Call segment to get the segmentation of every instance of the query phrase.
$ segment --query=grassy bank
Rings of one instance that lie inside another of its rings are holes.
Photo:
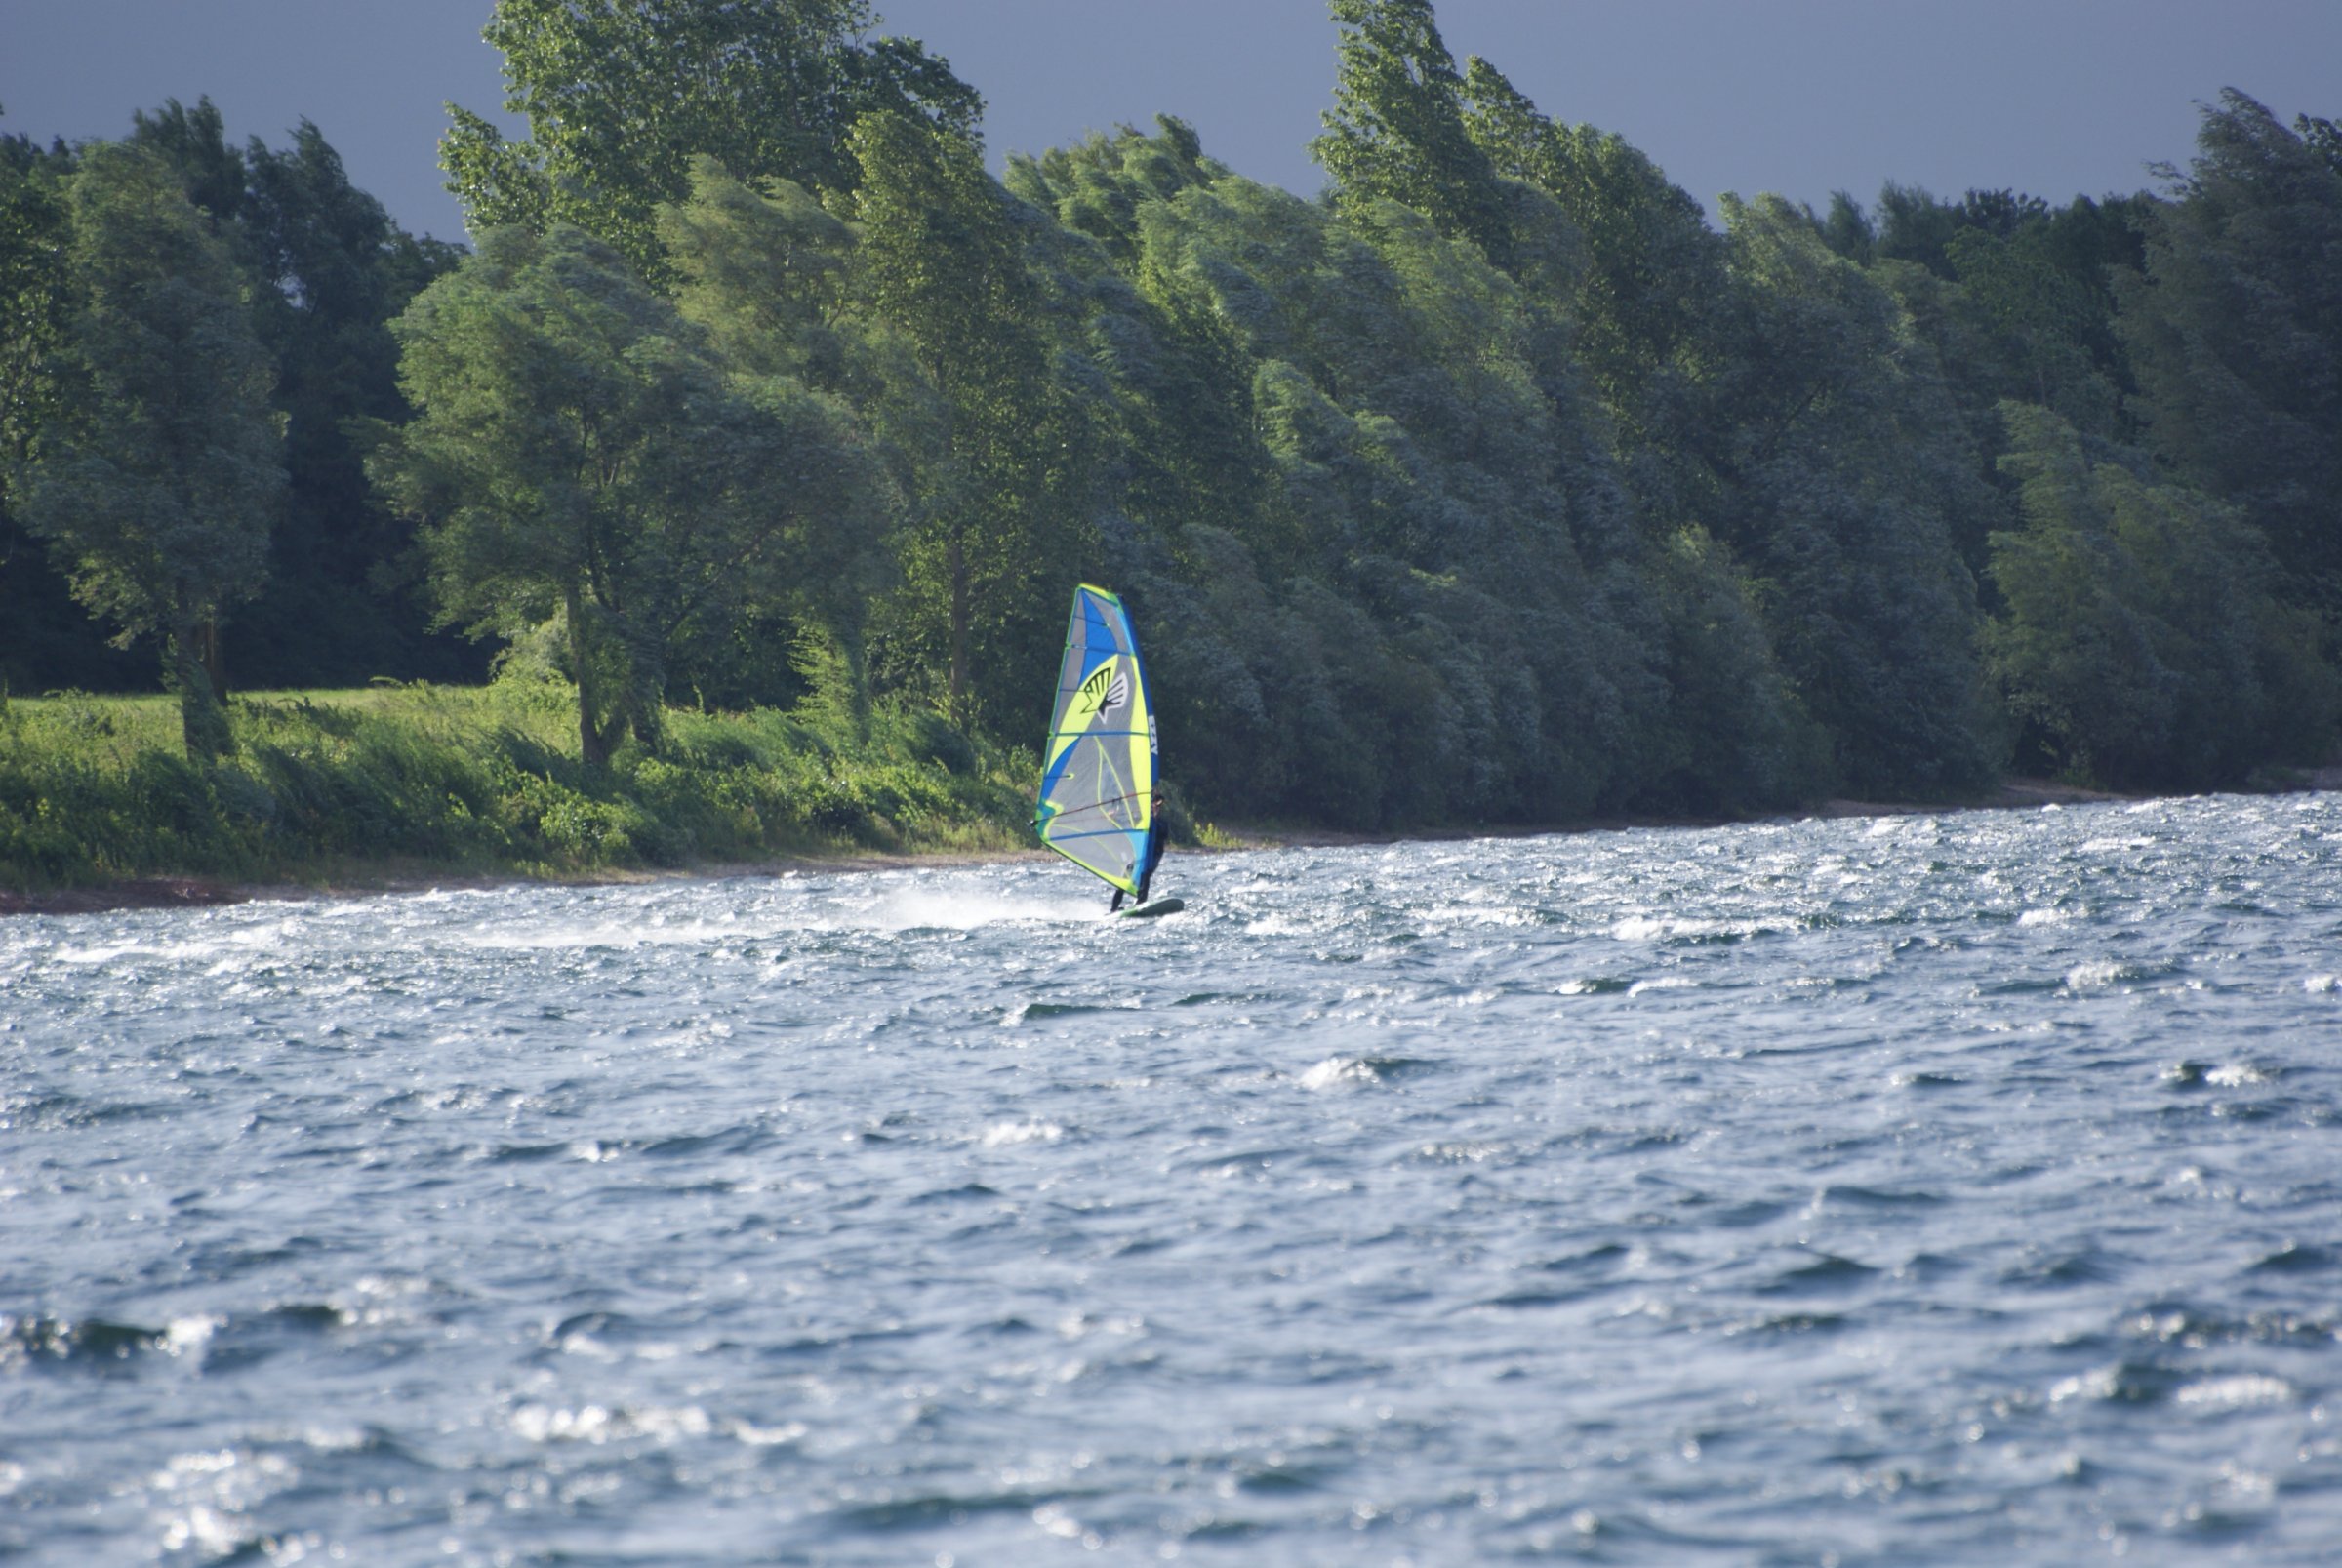
[[[838,852],[1002,849],[1030,843],[1031,754],[981,747],[932,716],[883,708],[868,716],[673,711],[660,756],[623,750],[608,769],[587,769],[578,760],[573,700],[565,688],[509,682],[480,689],[419,685],[241,696],[230,702],[235,752],[216,765],[190,764],[180,747],[178,708],[169,699],[64,694],[0,704],[0,888],[38,892],[158,876],[317,883],[430,873],[560,877]]]

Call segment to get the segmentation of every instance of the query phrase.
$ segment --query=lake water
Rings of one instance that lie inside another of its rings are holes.
[[[1155,923],[1109,922],[1089,878],[1059,863],[586,889],[523,888],[0,922],[0,1558],[43,1564],[222,1560],[394,1563],[1301,1564],[2336,1562],[2342,1532],[2342,796],[2321,794],[1171,858],[1157,882],[1191,910]]]

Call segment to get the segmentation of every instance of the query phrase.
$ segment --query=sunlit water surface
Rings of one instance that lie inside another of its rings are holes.
[[[1174,858],[1159,879],[1191,911],[1156,923],[1108,922],[1088,878],[1059,863],[581,890],[529,888],[0,922],[0,1555],[42,1564],[222,1559],[391,1563],[1288,1564],[2335,1561],[2342,1548],[2342,796],[2316,795]]]

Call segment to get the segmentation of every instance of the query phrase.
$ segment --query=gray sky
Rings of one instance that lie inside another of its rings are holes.
[[[1438,0],[1441,30],[1455,56],[1485,55],[1555,118],[1621,132],[1711,209],[1718,192],[1773,190],[1820,206],[1839,187],[1869,202],[1888,178],[1946,193],[2009,186],[2055,200],[2150,184],[2146,164],[2189,156],[2200,101],[2236,85],[2281,114],[2342,115],[2342,0]],[[410,228],[455,237],[462,221],[434,164],[446,99],[494,116],[501,107],[500,57],[477,37],[491,0],[0,0],[0,130],[77,139],[124,134],[133,109],[210,94],[238,141],[256,133],[274,145],[305,115],[342,153],[352,177]],[[920,37],[985,94],[993,161],[1167,111],[1195,124],[1210,153],[1246,175],[1310,194],[1320,181],[1304,148],[1330,101],[1334,32],[1318,0],[877,0],[890,31]]]

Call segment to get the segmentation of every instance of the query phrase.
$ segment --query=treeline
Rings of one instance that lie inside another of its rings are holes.
[[[287,151],[226,148],[208,105],[141,118],[122,143],[4,150],[6,675],[19,689],[123,682],[104,633],[155,637],[194,752],[230,744],[203,713],[224,682],[297,685],[497,668],[569,693],[584,763],[662,752],[673,711],[882,701],[1015,743],[1041,732],[1070,584],[1102,580],[1133,604],[1155,680],[1167,772],[1204,809],[1359,825],[1761,809],[1834,792],[1942,798],[1981,790],[2010,765],[2134,788],[2223,785],[2326,754],[2342,685],[2342,134],[2231,93],[2205,110],[2197,159],[2157,193],[2054,205],[2002,190],[1948,200],[1890,184],[1872,206],[1726,200],[1724,230],[1620,137],[1550,118],[1484,60],[1450,57],[1427,0],[1334,0],[1337,103],[1313,148],[1330,183],[1311,202],[1230,172],[1176,119],[984,170],[977,94],[914,42],[871,37],[862,0],[759,0],[718,7],[502,0],[491,26],[527,141],[460,110],[442,152],[477,241],[470,255],[400,234],[306,125]]]

